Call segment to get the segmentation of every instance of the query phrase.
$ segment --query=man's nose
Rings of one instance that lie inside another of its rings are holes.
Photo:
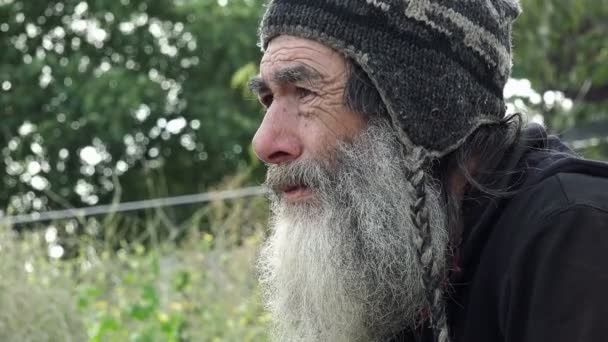
[[[259,159],[268,164],[279,164],[291,161],[300,157],[303,147],[297,133],[297,124],[295,120],[296,115],[292,115],[287,107],[279,103],[275,102],[269,108],[253,139],[253,148]]]

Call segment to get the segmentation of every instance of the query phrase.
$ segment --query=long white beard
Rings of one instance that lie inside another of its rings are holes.
[[[287,183],[306,184],[315,190],[315,199],[307,203],[290,204],[282,201],[279,193],[272,197],[271,235],[263,246],[258,264],[264,297],[273,319],[273,338],[278,341],[379,341],[417,324],[426,305],[422,269],[412,240],[416,228],[410,218],[410,206],[415,200],[412,187],[405,177],[407,166],[400,153],[400,143],[387,122],[375,120],[353,142],[341,145],[333,154],[333,162],[304,161],[269,167],[267,184],[271,189]],[[446,208],[438,190],[428,183],[426,201],[431,225],[432,247],[434,256],[444,261],[448,240],[446,224]]]

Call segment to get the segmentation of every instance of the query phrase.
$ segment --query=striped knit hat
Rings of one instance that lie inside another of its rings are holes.
[[[260,26],[261,48],[265,49],[272,38],[283,34],[313,39],[345,54],[361,66],[378,90],[406,147],[422,147],[428,157],[441,157],[459,147],[472,132],[481,125],[498,122],[506,113],[502,90],[511,72],[511,24],[521,11],[516,0],[271,0]]]

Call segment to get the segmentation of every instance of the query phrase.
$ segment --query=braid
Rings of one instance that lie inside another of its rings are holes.
[[[412,151],[412,155],[409,159],[413,159],[414,162],[407,176],[413,188],[414,204],[410,206],[411,218],[413,223],[416,228],[414,238],[414,243],[417,250],[419,261],[424,270],[423,281],[426,292],[427,302],[430,309],[432,326],[434,335],[434,340],[438,342],[449,342],[449,337],[447,319],[443,299],[443,288],[441,283],[443,279],[444,267],[435,255],[433,250],[431,228],[428,209],[426,205],[426,184],[425,167],[429,160],[422,148],[416,148]]]

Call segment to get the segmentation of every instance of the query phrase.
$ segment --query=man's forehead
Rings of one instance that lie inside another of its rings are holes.
[[[263,78],[269,78],[270,74],[277,72],[281,69],[292,68],[297,65],[303,65],[313,70],[322,75],[331,73],[344,68],[344,57],[334,50],[316,41],[304,38],[289,36],[279,36],[272,40],[269,44],[260,63],[260,71]]]
[[[340,54],[335,50],[324,44],[315,40],[293,36],[285,35],[281,35],[271,40],[268,45],[265,51],[262,60],[279,58],[277,59],[287,59],[299,56],[305,57],[306,56],[323,57],[330,58],[334,55]]]
[[[259,75],[252,78],[249,82],[249,89],[255,93],[261,93],[269,90],[271,84],[283,85],[284,84],[291,84],[306,83],[314,87],[324,80],[324,76],[319,71],[307,65],[298,63],[295,63],[281,68],[278,68],[269,73],[267,73],[263,76]]]

